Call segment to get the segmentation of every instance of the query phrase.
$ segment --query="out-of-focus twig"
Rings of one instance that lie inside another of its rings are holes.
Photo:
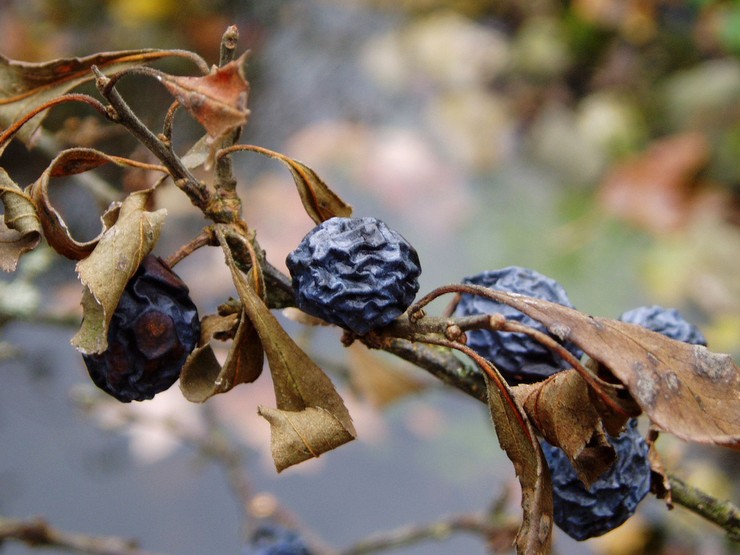
[[[135,540],[128,540],[115,537],[92,536],[60,530],[48,524],[45,520],[38,518],[27,520],[8,519],[0,517],[0,547],[5,542],[13,540],[20,542],[32,547],[52,547],[59,550],[75,553],[84,553],[90,555],[157,555],[152,552],[139,549]]]
[[[481,537],[487,542],[491,553],[510,552],[518,529],[518,523],[513,522],[500,525],[493,524],[489,514],[482,512],[456,515],[430,523],[411,525],[373,535],[345,549],[340,551],[338,555],[363,555],[396,549],[425,541],[440,541],[448,538],[456,533],[470,533]]]

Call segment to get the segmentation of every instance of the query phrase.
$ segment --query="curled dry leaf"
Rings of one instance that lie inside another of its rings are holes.
[[[268,407],[260,406],[258,410],[259,415],[265,418],[270,423],[272,439],[271,444],[273,458],[278,472],[293,465],[312,458],[318,458],[321,454],[334,449],[348,441],[348,432],[344,423],[338,419],[334,414],[320,407],[307,407],[299,411],[280,410]]]
[[[262,343],[271,373],[276,397],[277,409],[260,408],[260,413],[267,418],[271,425],[271,443],[274,462],[278,471],[333,449],[355,438],[357,433],[342,399],[327,376],[289,336],[236,265],[222,229],[217,228],[217,234],[246,314],[253,325]]]
[[[150,252],[158,239],[161,226],[166,215],[166,210],[161,209],[151,213],[145,209],[152,189],[133,193],[124,199],[117,211],[107,213],[109,216],[115,214],[115,219],[100,238],[91,254],[78,263],[76,269],[83,286],[83,321],[80,329],[72,340],[72,344],[83,354],[101,353],[107,349],[107,336],[110,320],[128,281],[133,276],[144,257]]]
[[[214,395],[228,391],[238,384],[254,382],[261,375],[264,359],[264,353],[260,339],[246,314],[230,314],[225,316],[217,315],[209,315],[203,318],[201,324],[201,340],[199,345],[188,358],[183,367],[180,378],[180,387],[185,398],[193,402],[203,402]],[[229,334],[233,333],[233,340],[223,367],[218,363],[211,347],[211,342],[214,337],[224,333]]]
[[[0,199],[4,206],[4,223],[0,223],[0,268],[7,272],[14,271],[21,255],[35,248],[41,240],[41,224],[34,205],[30,197],[12,180],[4,169],[0,167]]]
[[[108,155],[97,150],[88,148],[72,148],[63,151],[53,160],[35,183],[28,188],[28,193],[36,207],[46,240],[53,249],[63,256],[75,260],[80,260],[90,255],[102,236],[117,219],[119,204],[115,203],[102,217],[102,229],[100,234],[90,241],[80,242],[74,239],[60,214],[53,207],[48,195],[48,188],[52,178],[82,173],[96,168],[108,163],[113,163],[119,165],[136,165],[133,161]]]
[[[574,370],[560,371],[541,383],[519,385],[511,389],[535,427],[550,444],[560,447],[571,461],[581,481],[588,486],[610,468],[615,458],[615,451],[607,439],[600,417],[590,400],[588,386],[581,376]]]
[[[298,190],[304,208],[311,219],[317,224],[334,217],[349,217],[352,213],[352,207],[343,200],[310,168],[301,162],[274,151],[253,145],[237,145],[224,151],[241,150],[247,150],[254,151],[278,160],[288,166]]]
[[[174,76],[160,73],[159,78],[168,90],[178,101],[206,130],[209,136],[213,139],[223,136],[230,131],[243,126],[247,123],[250,111],[247,107],[249,85],[244,76],[244,65],[248,54],[244,53],[240,58],[221,67],[214,66],[208,75],[198,77],[184,76]]]
[[[30,111],[63,94],[94,77],[89,69],[94,65],[103,70],[120,70],[147,61],[173,55],[171,52],[151,49],[98,53],[87,57],[59,59],[41,63],[29,63],[12,60],[0,55],[0,130],[7,128]],[[31,138],[43,121],[44,114],[39,114],[23,127],[17,137],[27,144],[31,144]]]
[[[517,555],[544,555],[551,553],[551,542],[553,523],[553,498],[551,477],[545,458],[532,426],[523,410],[515,400],[511,391],[502,377],[496,385],[485,372],[488,397],[488,405],[499,442],[513,464],[522,489],[522,499],[523,519],[516,538]]]
[[[658,428],[685,440],[740,448],[740,371],[730,355],[713,353],[702,346],[683,343],[639,326],[609,319],[586,315],[576,310],[552,302],[490,290],[482,290],[481,294],[494,295],[499,301],[514,307],[547,326],[549,331],[561,339],[575,343],[625,385],[634,399]]]

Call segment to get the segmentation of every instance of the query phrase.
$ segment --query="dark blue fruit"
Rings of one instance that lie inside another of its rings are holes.
[[[266,524],[259,527],[251,536],[249,543],[244,550],[244,555],[313,555],[296,531],[285,528],[277,524]]]
[[[621,321],[638,325],[662,334],[672,339],[696,345],[707,346],[707,340],[697,326],[687,321],[676,308],[669,309],[656,305],[639,307],[626,312],[619,317]]]
[[[153,398],[158,393],[167,389],[178,379],[182,367],[187,357],[196,346],[200,333],[200,325],[197,310],[190,298],[188,288],[166,265],[159,257],[147,256],[127,285],[111,320],[108,335],[108,349],[100,354],[82,355],[89,373],[95,385],[122,402],[139,401]]]
[[[619,437],[609,439],[616,452],[616,459],[612,467],[588,488],[581,482],[565,453],[559,449],[542,440],[542,447],[552,475],[554,499],[554,519],[559,528],[578,541],[605,534],[624,523],[635,511],[638,505],[650,490],[651,469],[648,460],[648,445],[639,433],[636,419],[631,419]]]
[[[557,357],[548,349],[531,337],[521,333],[503,332],[494,332],[486,330],[472,330],[467,333],[467,344],[480,355],[491,361],[510,384],[527,383],[539,381],[563,369],[571,367],[568,363]],[[573,307],[564,289],[558,282],[533,270],[515,266],[511,266],[498,270],[484,272],[464,279],[463,284],[474,284],[502,291],[515,293],[554,302],[569,307]],[[546,327],[528,316],[509,306],[480,296],[463,294],[453,314],[457,316],[464,316],[499,313],[508,319],[524,324],[546,333]],[[566,342],[565,347],[578,358],[583,354],[575,345]]]
[[[421,269],[417,252],[401,235],[387,227],[383,222],[371,217],[357,218],[342,218],[336,217],[323,222],[308,233],[297,247],[287,258],[286,262],[292,277],[292,286],[296,293],[297,306],[303,311],[361,335],[388,324],[404,312],[412,303],[419,288],[418,279]]]

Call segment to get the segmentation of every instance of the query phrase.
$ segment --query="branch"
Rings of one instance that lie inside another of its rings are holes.
[[[730,540],[734,542],[740,542],[740,509],[730,501],[721,501],[713,497],[673,475],[668,475],[671,488],[672,501],[686,508],[707,520],[716,524],[726,530]]]
[[[396,355],[426,370],[446,384],[453,386],[483,403],[487,402],[486,391],[482,373],[475,369],[469,368],[448,350],[430,347],[414,341],[414,333],[435,333],[441,337],[450,336],[449,330],[478,328],[483,321],[476,321],[476,317],[452,318],[429,317],[425,315],[416,320],[404,315],[383,330],[360,339],[371,348],[380,348]],[[672,489],[674,503],[682,506],[724,529],[732,541],[740,541],[740,509],[730,501],[721,501],[673,476],[669,476]],[[505,329],[504,325],[491,322],[491,328]]]
[[[66,532],[50,526],[45,520],[38,518],[25,521],[0,517],[0,548],[6,540],[16,540],[32,547],[50,547],[74,553],[83,553],[91,555],[156,555],[155,553],[138,549],[136,540],[127,540],[115,537],[90,536],[83,534]]]
[[[96,76],[96,84],[100,92],[111,104],[111,108],[108,112],[108,116],[111,120],[121,124],[129,130],[131,134],[149,150],[166,166],[177,186],[187,194],[193,204],[205,213],[209,212],[211,201],[211,194],[207,189],[185,166],[177,155],[172,151],[171,147],[158,138],[155,134],[142,123],[115,88],[115,81],[103,74],[97,67],[93,66],[92,69]]]

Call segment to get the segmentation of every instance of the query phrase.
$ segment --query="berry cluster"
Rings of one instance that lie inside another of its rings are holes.
[[[336,217],[323,222],[308,233],[286,261],[290,273],[298,307],[307,313],[350,330],[359,335],[388,324],[400,315],[411,305],[419,287],[418,280],[421,270],[418,256],[414,248],[400,235],[375,218],[342,218]]]
[[[312,553],[296,531],[288,529],[277,524],[264,524],[257,529],[252,535],[249,543],[244,550],[244,555],[312,555]]]
[[[90,375],[97,386],[122,402],[139,401],[153,398],[156,394],[169,388],[178,378],[186,358],[195,347],[200,336],[200,325],[197,310],[189,296],[189,289],[158,257],[148,256],[142,262],[136,273],[128,282],[110,323],[107,350],[101,354],[82,355]]]
[[[510,384],[525,383],[539,381],[567,367],[566,363],[534,339],[525,334],[508,332],[495,332],[487,330],[472,330],[467,333],[467,344],[480,355],[492,362]],[[558,303],[569,307],[573,307],[564,289],[558,282],[533,270],[516,266],[512,266],[497,270],[484,272],[464,279],[462,283],[478,285],[502,291],[520,294]],[[547,333],[547,327],[509,306],[484,297],[464,294],[455,308],[454,316],[464,316],[499,313],[509,320],[521,323]],[[565,344],[566,348],[578,358],[583,354],[575,345]]]
[[[651,468],[648,459],[648,446],[637,429],[637,419],[630,419],[625,431],[615,438],[609,439],[616,452],[616,460],[610,469],[588,488],[581,482],[568,458],[562,450],[543,441],[542,448],[552,474],[554,501],[554,521],[561,529],[576,540],[582,540],[601,535],[621,525],[634,513],[638,505],[650,490]]]

